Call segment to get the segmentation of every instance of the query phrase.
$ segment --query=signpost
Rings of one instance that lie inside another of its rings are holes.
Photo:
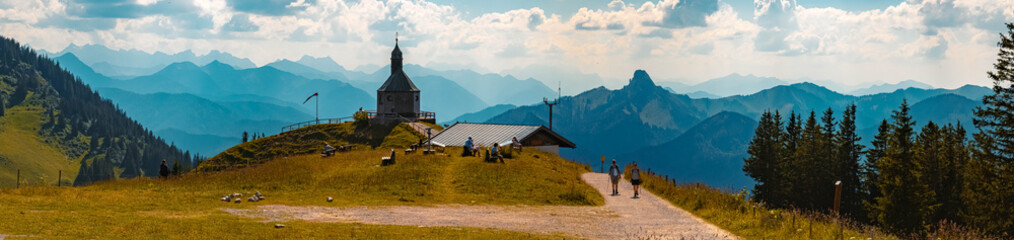
[[[604,156],[601,156],[600,172],[603,172],[604,174],[604,160],[605,162]]]

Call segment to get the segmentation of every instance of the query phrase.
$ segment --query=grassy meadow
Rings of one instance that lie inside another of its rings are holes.
[[[17,171],[21,170],[21,185],[45,185],[50,184],[55,185],[60,171],[62,171],[63,185],[71,185],[80,168],[80,161],[76,159],[70,159],[64,155],[60,149],[53,147],[37,134],[43,121],[44,110],[40,107],[34,106],[15,106],[5,110],[7,115],[0,119],[0,188],[16,187]]]
[[[846,222],[842,230],[833,217],[817,213],[806,213],[798,211],[789,211],[778,209],[769,209],[746,200],[744,193],[732,193],[702,184],[697,183],[687,184],[677,184],[672,180],[646,171],[642,169],[641,174],[643,188],[710,223],[744,239],[837,239],[843,234],[845,239],[898,239],[893,236],[885,234],[868,226],[862,226]],[[629,167],[625,176],[629,180]]]
[[[274,224],[228,214],[222,208],[254,208],[259,205],[373,206],[459,204],[488,205],[602,205],[604,201],[597,191],[580,180],[580,174],[587,171],[585,166],[564,160],[552,154],[531,150],[503,164],[486,163],[475,157],[457,157],[460,148],[449,148],[446,155],[397,154],[397,164],[379,168],[380,157],[389,155],[389,149],[359,150],[324,158],[316,154],[283,157],[237,169],[213,172],[195,172],[165,180],[144,178],[103,182],[83,187],[32,186],[19,189],[0,188],[0,216],[12,216],[0,222],[0,234],[32,236],[46,238],[163,238],[180,239],[232,237],[273,238],[360,238],[393,239],[410,238],[445,239],[561,238],[560,236],[540,235],[491,229],[370,225],[345,223],[285,222],[286,228],[273,229]],[[267,199],[259,202],[227,203],[219,200],[223,195],[236,192],[249,196],[259,190]],[[327,196],[335,198],[331,204],[325,201]]]

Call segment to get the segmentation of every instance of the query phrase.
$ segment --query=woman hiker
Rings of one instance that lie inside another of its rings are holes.
[[[612,159],[612,164],[609,169],[609,174],[611,182],[612,190],[612,196],[617,196],[618,194],[618,183],[621,175],[615,159]]]
[[[636,162],[632,162],[631,178],[631,182],[633,186],[634,192],[634,197],[632,197],[636,199],[639,198],[639,185],[641,184],[641,180],[639,168],[637,166]]]

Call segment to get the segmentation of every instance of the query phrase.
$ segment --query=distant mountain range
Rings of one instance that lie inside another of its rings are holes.
[[[52,57],[60,56],[71,53],[80,58],[82,62],[94,68],[98,72],[106,76],[139,76],[148,75],[173,63],[182,62],[191,62],[197,65],[205,65],[214,61],[222,62],[241,69],[257,67],[251,60],[244,58],[239,58],[227,53],[215,50],[203,55],[197,55],[189,50],[170,55],[162,52],[149,53],[135,49],[127,50],[113,50],[101,45],[90,45],[79,46],[72,44],[62,51],[56,53],[48,54]]]
[[[901,82],[893,84],[887,84],[889,83],[875,85],[865,88],[854,90],[847,94],[859,96],[866,95],[889,92],[892,92],[899,89],[917,88],[924,89],[932,89],[933,87],[931,85],[913,80],[906,80]]]
[[[894,91],[898,89],[919,88],[926,89],[930,89],[934,88],[928,84],[916,81],[917,80],[906,80],[896,83],[887,83],[874,85],[866,88],[857,89],[849,92],[850,95],[855,95],[860,96]]]
[[[123,80],[111,79],[95,72],[72,54],[66,54],[55,59],[63,67],[74,73],[122,108],[126,113],[170,142],[177,142],[182,147],[209,156],[237,143],[236,139],[244,132],[275,134],[285,125],[314,119],[314,102],[302,104],[305,99],[316,91],[320,92],[320,108],[321,118],[328,118],[349,116],[361,107],[365,109],[373,105],[374,99],[366,92],[339,81],[330,80],[308,79],[270,67],[255,68],[238,70],[229,65],[215,61],[201,67],[189,62],[174,63],[154,74]],[[204,139],[199,142],[192,139]]]
[[[748,95],[759,91],[777,86],[790,84],[792,82],[771,77],[761,77],[750,75],[731,74],[727,76],[713,79],[693,85],[684,83],[685,80],[670,80],[658,82],[658,85],[671,90],[673,93],[685,94],[693,98],[716,98],[727,97],[737,95]],[[822,81],[810,80],[805,82],[814,83],[830,89],[853,89],[844,92],[847,94],[858,96],[892,92],[901,89],[915,88],[924,89],[933,89],[931,85],[913,80],[907,80],[897,83],[891,84],[887,83],[874,85],[864,88],[858,88],[847,86],[830,81]],[[792,81],[800,84],[800,80]]]
[[[481,99],[486,103],[524,105],[541,102],[543,98],[557,98],[557,92],[551,89],[538,80],[532,79],[521,80],[509,75],[505,76],[494,74],[482,74],[468,70],[440,71],[427,68],[413,64],[405,64],[404,71],[412,77],[431,76],[439,76],[451,80]],[[390,74],[390,66],[385,66],[379,70],[359,79],[353,79],[352,84],[363,89],[377,89]]]
[[[637,160],[641,166],[656,172],[663,173],[681,182],[694,181],[707,182],[710,186],[721,187],[728,187],[735,191],[744,186],[750,186],[754,181],[742,173],[743,159],[747,157],[747,147],[753,136],[757,124],[755,120],[741,114],[730,112],[722,112],[704,120],[676,138],[656,146],[648,147],[615,157],[624,164]]]
[[[501,104],[493,106],[484,109],[477,112],[467,113],[460,116],[452,120],[446,122],[442,122],[442,124],[452,124],[458,122],[485,122],[491,118],[501,114],[509,110],[513,109],[517,107],[516,105],[508,104]]]
[[[732,74],[727,76],[713,79],[691,86],[684,90],[676,89],[679,93],[686,93],[703,92],[721,97],[752,94],[758,91],[781,85],[786,85],[788,82],[772,77],[760,77],[752,75],[746,75]]]
[[[179,163],[181,167],[192,167],[199,158],[155,136],[147,129],[81,81],[79,77],[65,71],[61,65],[8,38],[0,37],[0,84],[0,186],[13,187],[16,178],[24,184],[39,185],[50,185],[56,182],[78,186],[112,179],[144,176],[153,177],[158,175],[160,162]],[[61,179],[54,178],[57,174],[62,175]]]
[[[911,80],[895,84],[883,84],[840,93],[812,83],[794,83],[776,78],[734,74],[693,85],[684,84],[682,80],[666,80],[657,84],[643,71],[637,71],[626,86],[614,90],[598,87],[573,96],[562,97],[554,108],[553,129],[579,145],[577,150],[564,150],[561,155],[581,161],[592,161],[600,156],[617,157],[619,161],[637,160],[689,180],[705,181],[718,186],[737,186],[749,183],[739,170],[746,143],[752,135],[751,125],[764,110],[778,110],[785,116],[791,111],[803,113],[831,108],[840,114],[845,105],[854,103],[858,106],[857,127],[865,142],[871,139],[880,120],[886,118],[905,99],[909,100],[915,120],[921,125],[929,121],[943,124],[959,122],[971,131],[971,111],[991,89],[968,85],[954,90],[939,89]],[[354,110],[374,108],[375,92],[390,73],[389,66],[363,66],[350,71],[329,57],[318,58],[305,56],[296,61],[281,60],[259,67],[225,53],[216,53],[200,56],[185,52],[172,55],[119,50],[115,51],[93,46],[71,46],[55,60],[122,108],[125,112],[158,135],[183,148],[206,155],[213,155],[236,142],[243,131],[273,134],[283,125],[313,119],[314,103],[302,103],[311,93],[320,92],[321,118],[349,116]],[[435,111],[441,123],[482,122],[548,125],[548,109],[540,100],[556,98],[557,92],[535,79],[519,79],[510,75],[482,74],[468,70],[437,70],[410,64],[404,68],[422,91],[422,110]],[[596,75],[570,75],[575,79],[602,82]],[[131,65],[116,59],[149,58]],[[117,72],[119,77],[108,77],[103,72]],[[70,52],[86,54],[88,61]],[[191,59],[183,62],[167,62],[173,59]],[[95,65],[106,69],[96,72]],[[698,169],[704,166],[713,166],[708,170]]]
[[[736,154],[735,149],[743,149],[753,133],[752,128],[738,129],[748,123],[730,114],[742,115],[754,122],[764,110],[777,110],[785,116],[792,111],[804,114],[814,111],[821,112],[831,107],[838,118],[846,105],[855,103],[858,109],[857,126],[864,142],[871,140],[878,123],[887,117],[906,99],[912,107],[914,119],[921,125],[929,121],[941,124],[960,122],[969,129],[973,109],[981,98],[992,91],[988,88],[968,85],[954,90],[909,88],[888,93],[859,96],[841,94],[811,83],[802,83],[776,86],[753,94],[711,99],[694,99],[682,94],[676,94],[654,84],[646,72],[638,70],[625,88],[614,90],[598,88],[574,96],[562,98],[554,110],[553,129],[577,144],[579,149],[560,151],[563,156],[580,161],[596,162],[599,156],[616,157],[618,161],[643,161],[658,162],[658,169],[670,168],[684,171],[711,172],[707,169],[686,168],[693,166],[708,166],[725,169],[718,172],[742,173],[739,166],[731,163],[741,163],[743,154]],[[496,123],[548,125],[548,108],[541,104],[513,108],[486,121]],[[692,178],[693,174],[684,174],[687,180],[704,181],[713,185],[742,184],[744,178],[730,182],[708,182],[729,180],[727,173],[721,178]],[[708,143],[714,143],[722,146],[701,146]]]

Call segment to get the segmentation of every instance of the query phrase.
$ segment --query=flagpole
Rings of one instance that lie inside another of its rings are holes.
[[[319,94],[315,99],[315,116],[316,124],[319,124]]]

